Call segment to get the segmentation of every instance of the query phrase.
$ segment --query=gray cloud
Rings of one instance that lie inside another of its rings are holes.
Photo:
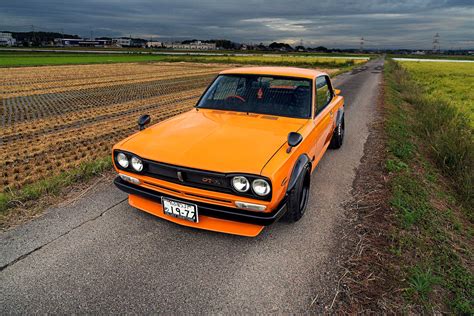
[[[318,1],[310,0],[291,1],[273,0],[241,0],[237,1],[209,0],[162,1],[158,0],[81,0],[72,1],[46,0],[18,0],[0,2],[0,29],[23,31],[30,30],[33,24],[37,30],[68,32],[88,36],[92,30],[96,36],[114,36],[127,35],[168,39],[197,38],[203,39],[216,38],[225,38],[241,42],[268,42],[276,40],[298,43],[302,39],[306,45],[323,45],[331,47],[358,47],[361,35],[366,41],[365,46],[369,48],[429,48],[434,34],[438,32],[441,36],[441,45],[445,48],[459,47],[470,48],[474,46],[474,3],[470,0],[437,1],[431,0],[403,0],[399,1],[381,0],[345,0],[335,1],[322,0]]]

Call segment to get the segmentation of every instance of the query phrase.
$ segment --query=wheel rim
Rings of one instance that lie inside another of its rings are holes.
[[[342,121],[338,128],[338,132],[341,140],[343,139],[344,135],[344,125]]]

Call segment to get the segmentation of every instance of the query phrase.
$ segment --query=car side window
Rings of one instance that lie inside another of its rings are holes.
[[[326,76],[321,76],[316,78],[316,114],[320,113],[330,102],[332,100],[333,96],[332,90],[330,85],[329,78]]]

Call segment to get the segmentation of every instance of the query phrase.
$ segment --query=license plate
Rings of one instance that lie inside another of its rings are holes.
[[[162,197],[162,202],[164,214],[174,217],[187,220],[193,222],[198,223],[198,210],[197,205],[183,202]]]

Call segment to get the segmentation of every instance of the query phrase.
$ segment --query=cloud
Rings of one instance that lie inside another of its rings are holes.
[[[474,7],[472,0],[446,0],[442,1],[428,0],[401,0],[397,1],[381,0],[304,0],[294,1],[272,0],[241,0],[237,1],[221,0],[177,0],[173,1],[151,0],[84,0],[80,1],[64,0],[15,0],[0,3],[0,28],[17,31],[28,31],[33,24],[37,30],[60,31],[88,36],[92,30],[96,36],[137,36],[170,39],[198,38],[202,39],[225,38],[240,42],[270,42],[276,40],[284,40],[290,43],[298,43],[302,39],[306,45],[324,45],[330,47],[358,47],[361,36],[366,40],[365,46],[369,48],[430,48],[433,34],[440,33],[443,47],[473,47]]]

